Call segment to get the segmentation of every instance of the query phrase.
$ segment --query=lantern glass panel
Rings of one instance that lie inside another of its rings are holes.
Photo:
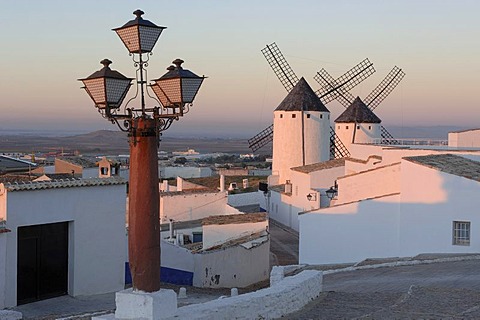
[[[182,89],[183,103],[192,103],[202,83],[204,78],[203,77],[199,77],[197,78],[186,78],[182,79]]]
[[[163,95],[166,95],[165,104],[162,101],[162,103],[165,107],[170,106],[173,104],[178,104],[182,103],[181,88],[180,78],[171,78],[173,79],[169,79],[158,81],[157,80],[157,84],[163,92]]]
[[[105,91],[104,78],[94,78],[92,79],[88,79],[82,80],[86,88],[85,88],[88,93],[94,102],[97,107],[101,108],[105,108],[106,95]]]
[[[140,48],[142,52],[151,52],[163,30],[162,28],[157,28],[145,26],[140,25],[138,28],[139,28],[140,41]]]
[[[129,52],[134,53],[139,52],[140,50],[139,40],[138,27],[136,25],[129,27],[115,30],[115,31],[118,35],[124,44],[127,48]]]
[[[151,87],[155,94],[158,98],[163,106],[166,106],[170,104],[167,97],[160,87],[156,84],[155,84],[151,86]]]
[[[129,79],[122,79],[106,78],[106,89],[109,106],[118,108],[122,102],[130,86],[131,82]]]

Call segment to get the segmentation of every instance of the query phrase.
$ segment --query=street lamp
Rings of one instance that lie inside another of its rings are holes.
[[[187,113],[205,77],[200,77],[192,72],[181,67],[183,60],[176,59],[165,74],[149,86],[146,70],[151,52],[164,28],[142,18],[143,11],[137,9],[134,13],[137,17],[121,27],[113,29],[118,35],[133,58],[136,74],[135,79],[126,77],[117,71],[110,69],[111,60],[105,59],[101,61],[103,68],[84,79],[80,79],[98,111],[103,117],[115,124],[123,131],[128,132],[130,149],[129,200],[129,262],[134,289],[149,292],[159,291],[160,287],[160,238],[159,205],[158,146],[160,133],[169,128],[173,122]],[[146,107],[145,96],[150,86],[158,100],[149,95],[158,104],[152,107]],[[136,86],[136,94],[122,107],[123,102],[133,81]],[[129,105],[140,94],[140,106]]]

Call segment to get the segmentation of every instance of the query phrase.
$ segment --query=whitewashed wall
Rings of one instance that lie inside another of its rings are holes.
[[[369,198],[382,196],[400,192],[400,163],[397,163],[362,172],[363,173],[354,174],[342,177],[337,180],[338,186],[338,195],[335,202],[335,205],[357,201]]]
[[[159,166],[159,174],[161,178],[173,178],[178,177],[187,178],[191,178],[208,177],[212,175],[212,169],[208,167],[169,167]]]
[[[396,256],[397,251],[395,247],[398,242],[398,235],[397,228],[399,195],[326,208],[315,212],[300,215],[299,264],[325,264],[358,262],[367,258]]]
[[[6,275],[6,239],[7,241],[6,233],[0,233],[0,310],[6,307],[5,302],[5,293],[6,285],[5,287]]]
[[[172,219],[176,221],[183,221],[199,219],[214,215],[218,215],[229,214],[226,212],[227,206],[227,197],[225,192],[197,192],[193,193],[185,192],[181,192],[177,193],[160,193],[160,219],[161,223],[165,223]]]
[[[480,182],[448,174],[403,160],[402,165],[402,197],[401,218],[399,227],[402,231],[399,240],[401,245],[399,255],[411,255],[419,251],[426,252],[467,253],[480,253],[480,217],[477,210],[480,206]],[[453,221],[471,221],[471,241],[469,246],[452,245],[452,237]]]
[[[205,225],[203,227],[203,250],[208,249],[234,239],[240,238],[246,236],[259,232],[266,230],[268,226],[268,222],[266,219],[265,221],[252,223],[219,224]]]
[[[265,202],[263,192],[246,192],[248,193],[230,194],[228,196],[228,204],[235,207],[248,205],[259,204]]]
[[[376,168],[377,167],[383,165],[382,160],[377,157],[369,157],[365,160],[359,160],[351,158],[349,158],[345,159],[345,175],[347,175]]]
[[[274,111],[273,153],[272,174],[279,176],[279,183],[283,184],[286,180],[290,180],[290,168],[303,165],[321,162],[329,159],[330,116],[330,112],[311,112],[289,111]],[[303,163],[303,146],[305,149],[305,163]],[[307,114],[310,114],[310,118],[307,118]],[[303,117],[303,129],[302,126],[302,115]]]
[[[381,131],[379,123],[351,123],[335,123],[335,132],[336,134],[348,150],[350,151],[352,143],[359,144],[370,143],[381,138]],[[355,133],[355,142],[352,141]],[[357,128],[354,127],[357,126]]]
[[[299,231],[298,222],[298,213],[323,207],[328,206],[330,202],[325,192],[328,189],[333,186],[336,179],[344,174],[344,166],[336,167],[307,173],[291,170],[292,194],[287,194],[271,191],[269,210],[269,217],[295,230]],[[308,194],[312,194],[312,199],[310,202],[307,197]]]
[[[74,296],[96,294],[117,291],[124,288],[124,264],[126,260],[124,246],[126,233],[125,228],[125,185],[111,185],[105,186],[80,187],[8,192],[7,197],[7,207],[8,227],[13,231],[7,234],[6,283],[5,306],[16,306],[17,244],[17,227],[59,222],[69,222],[69,275],[68,294]]]
[[[350,157],[363,160],[367,160],[370,156],[374,155],[381,156],[383,155],[383,149],[386,148],[391,148],[380,145],[358,144],[351,144],[348,150],[350,153]]]
[[[468,131],[456,132],[448,132],[448,147],[480,147],[480,129],[473,129]]]
[[[480,251],[480,217],[476,209],[480,206],[480,182],[448,174],[404,160],[402,160],[400,177],[401,181],[400,194],[336,206],[305,214],[300,216],[300,246],[299,263],[320,264],[356,262],[369,258],[378,258],[404,256],[414,256],[421,253],[476,253]],[[452,245],[453,221],[471,221],[471,241],[469,246]]]
[[[269,262],[270,242],[269,240],[260,245],[249,249],[239,246],[230,247],[225,249],[207,252],[195,255],[195,268],[193,280],[193,285],[197,287],[223,288],[234,287],[243,287],[268,279],[270,267]]]
[[[178,270],[186,271],[190,272],[194,272],[194,265],[195,263],[194,258],[194,254],[190,251],[184,248],[170,243],[166,241],[161,241],[161,266]]]

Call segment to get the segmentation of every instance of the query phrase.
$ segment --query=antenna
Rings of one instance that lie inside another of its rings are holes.
[[[294,87],[299,80],[295,73],[286,60],[282,53],[278,47],[275,42],[262,49],[261,51],[269,64],[280,81],[287,91],[288,93]]]
[[[323,87],[315,92],[317,94],[324,104],[326,104],[336,99],[346,108],[353,102],[354,98],[349,92],[349,91],[366,79],[375,72],[373,65],[368,58],[366,58],[344,74],[335,80],[333,78],[325,69],[321,69],[315,76],[314,79]]]
[[[366,97],[364,102],[368,108],[372,111],[377,108],[380,103],[388,96],[399,83],[403,78],[405,74],[402,69],[395,66],[387,75],[377,87]]]

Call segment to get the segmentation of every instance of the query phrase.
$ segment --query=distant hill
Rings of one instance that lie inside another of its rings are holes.
[[[100,130],[84,134],[79,134],[61,137],[52,135],[46,136],[37,136],[31,133],[25,134],[16,133],[11,135],[4,132],[0,132],[0,152],[43,152],[58,151],[73,152],[77,150],[84,154],[129,154],[128,134],[124,132],[109,130]],[[224,152],[227,153],[251,153],[246,139],[198,138],[194,136],[189,138],[161,137],[160,150],[169,152],[174,151],[185,151],[189,149],[194,149],[199,152],[204,153]],[[452,126],[410,127],[390,126],[386,126],[387,130],[396,138],[415,138],[442,139],[446,140],[448,137],[448,132],[469,129],[468,127]],[[267,154],[271,154],[271,145],[258,150],[256,153]]]
[[[420,126],[412,127],[390,126],[385,125],[386,129],[396,138],[418,138],[437,139],[441,139],[448,140],[448,133],[454,131],[472,129],[468,127],[458,126]]]

